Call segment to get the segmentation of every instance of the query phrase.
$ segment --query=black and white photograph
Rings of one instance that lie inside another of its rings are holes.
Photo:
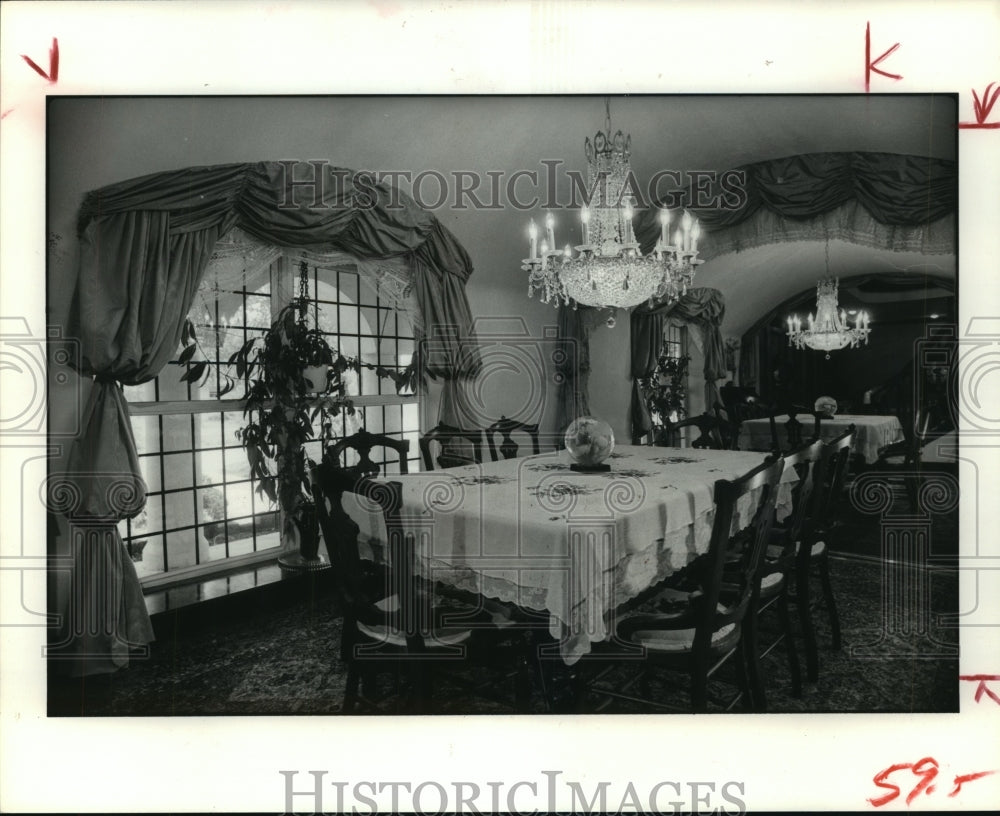
[[[701,20],[642,4],[585,4],[578,20],[561,3],[430,11],[395,3],[347,3],[342,17],[309,4],[255,4],[252,23],[209,3],[197,25],[231,24],[216,54],[199,32],[172,62],[127,81],[73,2],[61,5],[94,40],[85,46],[51,16],[5,15],[3,327],[4,651],[26,653],[19,675],[5,658],[4,718],[23,738],[3,742],[4,763],[21,774],[12,812],[64,808],[61,793],[29,793],[18,745],[55,745],[60,757],[102,753],[122,764],[113,778],[75,766],[88,809],[183,810],[214,800],[222,810],[300,812],[481,811],[676,812],[979,806],[1000,780],[1000,755],[980,737],[994,727],[1000,692],[992,544],[996,376],[995,218],[996,76],[933,80],[914,55],[935,14],[918,2],[906,29],[859,6],[817,16],[851,55],[843,67],[819,44],[810,86],[791,67],[819,30],[788,18],[786,39],[759,49],[719,21],[719,65],[702,69],[643,53],[631,68],[565,34],[655,23],[688,56]],[[94,4],[113,21],[126,6],[175,33],[188,3]],[[142,787],[153,764],[195,781],[143,805]],[[314,24],[369,34],[372,60],[337,34],[323,50]],[[278,70],[265,81],[239,37],[263,44]],[[444,18],[497,25],[490,43]],[[14,156],[23,156],[29,183],[12,174]],[[121,792],[117,805],[95,789],[109,783]],[[966,42],[970,67],[985,30]]]
[[[49,101],[49,325],[63,326],[73,370],[63,388],[83,396],[50,403],[50,430],[82,430],[50,481],[54,556],[73,566],[51,589],[55,606],[97,614],[52,632],[49,715],[636,713],[665,711],[948,712],[957,711],[957,445],[953,412],[957,270],[957,100],[953,94],[700,96],[62,98]]]

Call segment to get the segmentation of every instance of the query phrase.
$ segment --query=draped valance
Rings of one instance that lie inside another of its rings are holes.
[[[919,156],[883,153],[842,152],[798,155],[745,165],[718,176],[713,183],[700,184],[701,190],[686,190],[686,203],[712,238],[704,242],[704,251],[717,254],[742,248],[728,245],[727,231],[761,215],[770,214],[778,219],[799,222],[817,218],[854,202],[877,224],[885,228],[929,228],[937,222],[952,224],[958,201],[957,166],[956,162]],[[643,254],[652,250],[661,231],[655,206],[638,214],[633,226]],[[911,234],[906,242],[928,243]],[[863,233],[873,233],[877,228],[866,223]],[[954,226],[950,250],[954,251]],[[932,228],[940,235],[941,225]]]
[[[164,218],[164,239],[180,249],[180,236],[191,236],[184,242],[190,253],[194,236],[201,235],[210,256],[216,242],[235,228],[268,245],[326,252],[342,252],[364,262],[392,259],[403,262],[411,272],[419,314],[424,330],[443,337],[455,337],[454,344],[435,341],[432,354],[423,360],[424,374],[444,378],[475,373],[477,361],[469,358],[469,344],[460,342],[472,335],[472,322],[464,287],[474,268],[466,251],[434,215],[421,208],[409,195],[372,177],[320,162],[282,161],[197,167],[153,174],[112,185],[87,193],[79,214],[78,229],[83,245],[99,246],[123,224],[123,215]],[[91,317],[96,305],[86,298],[86,290],[73,315]],[[75,333],[84,343],[94,321],[79,320]],[[81,280],[101,275],[97,267],[81,267]],[[180,325],[173,343],[164,353],[172,353],[180,339]],[[200,279],[205,263],[190,271]],[[160,250],[171,251],[165,243]]]

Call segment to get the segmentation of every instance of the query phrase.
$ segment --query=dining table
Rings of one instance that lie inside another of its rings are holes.
[[[607,640],[614,631],[613,613],[621,605],[680,570],[708,550],[715,512],[714,489],[715,481],[735,479],[765,461],[761,453],[644,446],[617,446],[606,462],[611,467],[605,472],[573,471],[567,451],[388,477],[402,485],[400,521],[405,533],[414,535],[417,573],[426,579],[541,613],[565,663],[571,666],[597,642]],[[362,546],[372,553],[383,551],[380,540],[386,533],[376,506],[357,508],[368,518],[360,521]],[[784,471],[776,499],[776,516],[780,520],[790,515],[796,471]],[[741,499],[733,520],[732,534],[750,524],[759,498],[759,489]]]
[[[905,438],[900,420],[895,415],[835,414],[830,417],[822,417],[820,423],[820,439],[828,441],[840,435],[853,424],[856,432],[852,448],[855,454],[862,457],[867,464],[872,464],[878,460],[880,450]],[[773,448],[769,417],[746,419],[741,426],[738,445],[741,450],[754,451],[767,451]],[[811,439],[813,434],[814,420],[811,414],[802,414],[801,419],[803,441]],[[790,419],[787,414],[774,417],[779,436],[784,434],[784,424]]]

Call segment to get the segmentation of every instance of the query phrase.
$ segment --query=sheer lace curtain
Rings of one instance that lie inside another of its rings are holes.
[[[266,283],[271,264],[283,255],[292,252],[312,265],[327,266],[353,265],[357,270],[360,282],[378,296],[380,300],[403,314],[416,334],[423,333],[423,325],[413,285],[413,273],[409,264],[401,258],[373,259],[362,258],[329,246],[315,246],[294,248],[284,247],[258,239],[238,227],[234,227],[216,243],[197,295],[210,313],[216,288],[224,290],[254,289]]]

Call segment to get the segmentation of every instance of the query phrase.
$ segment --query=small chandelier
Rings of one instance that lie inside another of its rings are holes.
[[[677,300],[691,284],[699,261],[697,247],[700,228],[697,220],[685,211],[673,236],[673,243],[669,242],[670,210],[661,207],[659,215],[661,233],[654,250],[642,257],[631,225],[636,201],[631,192],[634,181],[630,165],[631,137],[619,131],[611,133],[610,103],[606,101],[605,131],[584,140],[588,167],[588,187],[594,199],[580,211],[583,238],[574,255],[569,243],[560,251],[555,238],[555,220],[551,212],[545,216],[546,235],[539,245],[537,227],[533,220],[529,226],[529,257],[522,261],[522,270],[528,272],[528,296],[532,297],[537,289],[543,302],[576,306],[580,304],[603,308],[629,308],[654,299]]]
[[[817,307],[815,319],[811,312],[805,322],[805,329],[798,315],[792,315],[787,318],[789,345],[801,349],[805,347],[827,352],[826,359],[830,359],[829,352],[847,347],[855,348],[862,343],[867,346],[870,331],[868,314],[860,310],[855,317],[855,328],[847,328],[847,315],[843,309],[838,310],[838,289],[839,279],[827,278],[819,281],[817,285]],[[827,274],[829,272],[829,247],[827,242],[825,253]]]

